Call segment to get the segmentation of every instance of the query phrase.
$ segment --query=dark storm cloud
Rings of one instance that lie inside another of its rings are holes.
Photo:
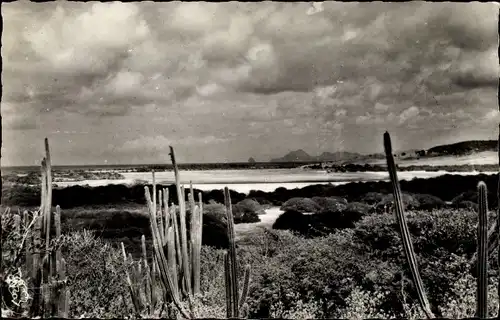
[[[140,154],[154,162],[169,143],[196,146],[196,150],[182,149],[187,161],[230,159],[246,160],[250,156],[267,159],[282,155],[292,149],[311,147],[311,153],[344,149],[365,152],[380,151],[380,135],[385,130],[393,130],[403,146],[422,147],[426,143],[425,132],[431,132],[442,141],[486,132],[496,118],[498,73],[497,28],[498,5],[493,3],[368,2],[364,3],[325,2],[323,11],[309,16],[310,3],[260,2],[256,3],[138,2],[134,3],[64,2],[36,3],[20,1],[2,5],[4,28],[2,43],[4,93],[2,107],[7,138],[22,139],[21,146],[50,133],[64,151],[82,147],[81,152],[65,152],[63,162],[73,162],[77,155],[82,162],[140,160]],[[6,158],[14,162],[29,158],[30,150],[15,151],[6,149]],[[22,138],[15,135],[24,129]]]

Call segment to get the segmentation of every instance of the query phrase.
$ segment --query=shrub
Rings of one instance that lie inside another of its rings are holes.
[[[265,212],[261,205],[256,200],[247,198],[237,203],[236,206],[242,209],[250,211],[255,213],[258,215],[265,214]]]
[[[447,302],[440,306],[440,310],[444,317],[449,319],[472,318],[476,316],[476,290],[477,286],[476,279],[470,274],[461,274],[457,281],[454,282],[446,296],[446,300]],[[496,277],[489,277],[488,294],[488,313],[490,317],[496,316],[498,312],[498,281]]]
[[[418,210],[429,210],[440,209],[446,207],[446,202],[435,196],[428,194],[414,194],[413,196],[418,203],[419,203],[418,208]]]
[[[258,215],[266,213],[260,206],[259,203],[253,200],[249,199],[245,199],[234,205],[233,204],[234,223],[253,223],[261,221]]]
[[[472,212],[452,210],[442,210],[430,212],[407,212],[407,220],[423,280],[429,296],[430,302],[435,305],[442,305],[445,300],[445,293],[450,289],[460,272],[469,271],[467,262],[476,250],[476,234],[477,214]],[[403,251],[399,232],[399,228],[394,215],[385,215],[367,216],[356,224],[353,241],[363,248],[363,255],[376,259],[390,262],[404,267],[404,272],[409,272]],[[415,293],[412,288],[410,295],[415,299]]]
[[[387,195],[385,194],[380,193],[376,192],[369,192],[359,198],[359,201],[367,204],[372,205],[376,204],[383,200]]]
[[[369,205],[364,203],[358,202],[350,202],[343,211],[345,214],[354,215],[356,216],[356,221],[357,221],[368,214],[372,207],[372,206]]]
[[[298,211],[292,210],[287,210],[282,214],[278,217],[272,226],[273,229],[284,230],[290,230],[302,234],[306,234],[309,229],[309,224],[310,220],[309,217]]]
[[[296,197],[288,200],[282,205],[280,209],[283,211],[292,210],[304,213],[312,213],[317,211],[321,208],[316,202],[309,198],[302,198]]]
[[[322,211],[322,212],[314,214],[310,216],[311,231],[308,233],[315,236],[320,235],[325,235],[332,232],[336,229],[354,228],[355,222],[361,219],[362,215],[357,212],[351,213],[344,211]]]
[[[280,316],[288,316],[297,311],[296,306],[301,303],[306,305],[311,318],[338,318],[338,307],[345,307],[345,300],[355,284],[361,280],[366,272],[367,261],[362,257],[357,255],[357,250],[352,244],[352,233],[343,231],[323,238],[308,239],[298,236],[290,236],[290,233],[273,231],[277,239],[271,241],[278,244],[281,237],[285,237],[286,241],[274,250],[274,254],[255,266],[255,275],[252,280],[256,285],[251,291],[249,296],[250,318],[268,318],[279,309]],[[314,305],[308,304],[314,300]]]
[[[343,211],[345,210],[347,205],[347,201],[345,198],[337,197],[313,197],[312,200],[321,208],[315,212],[322,212],[320,211],[329,212],[338,212]]]
[[[26,231],[21,224],[16,228],[16,218],[20,218],[20,215],[4,212],[0,212],[1,224],[1,252],[0,285],[2,288],[2,306],[2,315],[6,310],[10,313],[12,317],[26,316],[31,303],[31,293],[28,289],[30,282],[26,268],[24,250],[20,250],[24,235]]]
[[[64,236],[62,244],[62,252],[67,264],[68,288],[71,294],[70,312],[69,316],[73,318],[83,316],[97,318],[108,318],[125,317],[128,313],[123,307],[122,297],[130,299],[127,285],[125,279],[125,268],[122,255],[119,249],[113,247],[101,239],[95,237],[91,232],[84,231],[69,234]],[[126,300],[125,304],[130,304],[130,300]]]
[[[466,209],[476,211],[478,210],[478,204],[474,202],[466,200],[460,200],[462,201],[457,201],[453,203],[452,202],[452,207],[456,209]]]
[[[203,215],[202,242],[203,245],[210,246],[221,249],[227,249],[229,242],[227,234],[227,223],[210,215]]]
[[[380,213],[385,212],[392,212],[392,211],[394,207],[394,197],[392,194],[388,194],[379,202],[376,204],[374,208],[376,212]],[[402,196],[405,210],[417,209],[420,205],[418,201],[411,195],[403,192]]]
[[[225,207],[223,204],[212,202],[213,203],[205,204],[203,206],[203,213],[204,217],[207,216],[212,216],[210,217],[220,220],[224,220],[225,222],[226,216],[225,211]]]

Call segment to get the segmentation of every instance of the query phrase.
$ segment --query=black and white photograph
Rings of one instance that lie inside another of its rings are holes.
[[[246,2],[146,1],[128,2],[30,1],[1,2],[1,115],[0,294],[1,318],[142,319],[366,319],[496,318],[500,316],[500,219],[499,2],[341,2]]]

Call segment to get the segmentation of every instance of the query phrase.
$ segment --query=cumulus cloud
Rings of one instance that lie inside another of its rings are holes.
[[[414,106],[411,107],[403,111],[399,116],[399,123],[402,124],[418,116],[419,112],[420,112],[418,108]]]
[[[380,135],[389,129],[409,148],[422,148],[430,141],[445,141],[468,136],[490,138],[495,127],[493,110],[497,110],[498,62],[497,3],[438,3],[422,2],[388,3],[375,2],[361,3],[326,2],[320,4],[276,2],[242,3],[165,2],[105,3],[52,2],[40,3],[20,1],[1,5],[5,30],[2,35],[3,87],[2,112],[6,139],[22,131],[22,145],[29,145],[27,141],[57,132],[53,139],[74,149],[77,141],[85,148],[92,148],[87,139],[94,141],[95,151],[67,152],[63,162],[86,161],[105,158],[110,162],[121,161],[120,154],[129,160],[149,162],[163,157],[161,151],[167,143],[196,146],[198,152],[182,149],[186,161],[246,160],[250,155],[262,159],[281,156],[292,149],[311,147],[314,153],[338,150],[381,152]],[[27,146],[23,151],[5,150],[6,162],[17,163],[35,157]],[[144,157],[132,157],[134,153],[143,153]],[[429,133],[434,139],[424,138]]]

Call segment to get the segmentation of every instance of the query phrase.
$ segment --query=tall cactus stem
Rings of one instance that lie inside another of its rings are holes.
[[[159,190],[158,191],[158,207],[157,211],[159,228],[160,234],[161,243],[162,247],[164,246],[166,242],[165,235],[165,228],[163,220],[163,194],[161,189]]]
[[[145,237],[143,234],[141,237],[141,242],[142,260],[144,269],[146,273],[146,280],[144,284],[144,289],[146,300],[148,306],[151,306],[152,297],[151,292],[151,277],[150,270],[147,259],[147,253],[146,246]]]
[[[56,206],[56,211],[54,215],[54,221],[55,227],[56,239],[60,239],[61,235],[61,210],[59,205]],[[60,265],[62,256],[61,247],[60,249],[59,245],[55,253],[55,258],[54,265],[56,272],[57,273],[58,273],[61,267]]]
[[[178,288],[178,280],[176,258],[176,251],[173,227],[169,227],[168,231],[167,232],[167,246],[168,262],[170,270],[172,274],[172,280],[173,284],[174,294],[179,295]]]
[[[41,162],[41,192],[40,215],[42,216],[43,222],[41,231],[43,235],[44,234],[45,234],[46,225],[45,218],[45,206],[46,206],[45,202],[47,197],[47,176],[46,165],[46,161],[45,157],[44,157]]]
[[[123,242],[121,242],[121,244],[122,254],[125,265],[126,280],[129,288],[129,293],[130,293],[135,312],[138,314],[140,313],[140,307],[138,302],[138,298],[134,289],[132,281],[130,274],[128,270],[128,266],[127,257],[125,249]]]
[[[170,153],[172,164],[174,169],[174,173],[176,185],[176,189],[178,197],[179,206],[180,226],[180,237],[182,256],[182,261],[184,284],[186,289],[188,290],[191,288],[190,281],[190,274],[188,257],[188,253],[186,231],[186,211],[185,196],[184,192],[181,188],[178,166],[175,158],[175,154],[174,150],[172,146],[170,146]]]
[[[384,146],[386,157],[388,170],[393,189],[396,217],[398,222],[403,243],[403,247],[411,272],[416,289],[420,305],[428,318],[434,318],[434,315],[431,310],[430,304],[427,298],[423,283],[419,271],[415,252],[413,246],[404,211],[401,188],[400,187],[393,155],[392,150],[391,138],[388,132],[384,132]]]
[[[245,268],[244,278],[243,282],[243,286],[239,302],[240,316],[242,316],[241,314],[241,310],[246,301],[248,295],[249,289],[250,275],[251,271],[251,267],[248,263]]]
[[[159,273],[161,279],[165,287],[169,292],[176,307],[182,315],[187,318],[191,318],[182,305],[180,300],[178,296],[174,295],[173,287],[174,287],[170,272],[168,267],[167,260],[161,247],[160,248],[159,238],[160,240],[159,230],[156,223],[154,223],[156,220],[156,213],[153,209],[152,200],[148,189],[146,185],[145,190],[146,199],[148,206],[149,211],[151,218],[151,226],[153,237],[153,242],[155,255],[158,259]]]
[[[203,205],[202,196],[202,192],[199,192],[198,195],[199,200],[199,204],[200,212],[203,213]]]
[[[226,186],[224,190],[225,201],[227,220],[227,230],[229,241],[230,272],[231,273],[232,289],[232,312],[233,316],[237,317],[239,312],[237,303],[239,295],[238,286],[236,251],[236,247],[234,227],[234,219],[232,211],[232,207],[229,189]]]
[[[164,238],[166,242],[167,240],[167,232],[170,225],[169,203],[169,190],[168,188],[164,188],[163,191],[163,211],[165,227],[164,232]]]
[[[156,171],[152,170],[152,199],[153,209],[156,214],[157,211],[157,196],[156,185],[155,172]]]
[[[478,252],[477,275],[477,304],[476,315],[480,318],[487,318],[487,314],[488,282],[488,251],[487,243],[488,221],[487,187],[485,183],[481,181],[478,185],[479,214],[478,233],[478,244],[477,248]]]
[[[51,158],[49,145],[48,138],[45,138],[45,149],[46,157],[45,155],[46,163],[46,178],[47,190],[45,204],[44,208],[45,210],[45,218],[47,219],[46,226],[46,250],[48,251],[49,248],[50,234],[52,202],[52,177]]]
[[[156,257],[155,258],[153,254],[153,257],[151,271],[151,284],[150,289],[151,293],[151,303],[153,308],[155,307],[157,302],[156,289],[157,285],[156,284],[156,276],[157,264]]]
[[[226,317],[228,318],[232,318],[234,317],[233,312],[234,308],[233,307],[233,285],[230,263],[231,265],[229,253],[225,252],[224,253],[224,265],[225,277],[226,299]]]
[[[178,224],[178,220],[177,216],[176,207],[173,203],[171,206],[171,217],[174,229],[175,242],[177,258],[177,262],[180,270],[183,270],[183,266],[182,253],[180,238],[180,233]]]
[[[40,257],[41,245],[42,237],[41,237],[43,225],[43,216],[36,216],[36,220],[34,225],[33,238],[33,250],[32,259],[33,259],[31,275],[34,280],[37,276],[38,271],[40,267],[41,255]]]
[[[201,242],[199,239],[201,235],[200,228],[200,211],[198,206],[194,206],[194,209],[192,222],[193,222],[191,235],[192,239],[192,263],[193,285],[193,294],[196,295],[200,293],[200,280],[201,272],[200,274],[201,268],[200,270],[201,261],[200,257],[201,251]]]

